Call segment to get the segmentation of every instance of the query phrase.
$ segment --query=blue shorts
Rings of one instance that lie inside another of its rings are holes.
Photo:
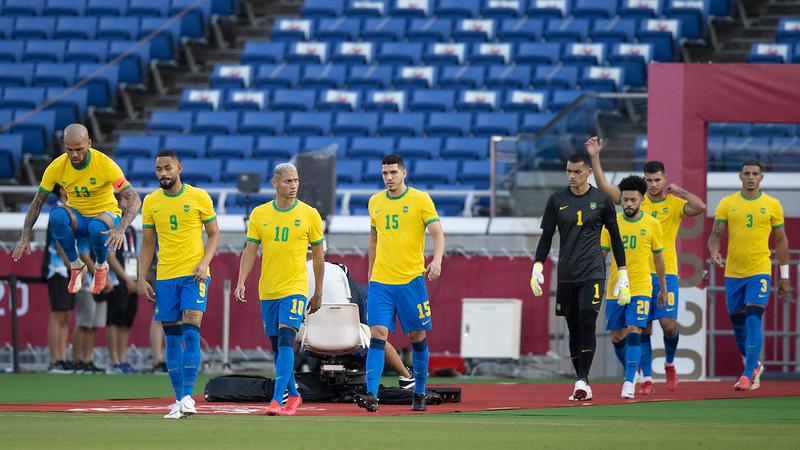
[[[623,306],[619,306],[616,299],[610,299],[606,301],[606,330],[619,330],[623,329],[627,326],[634,326],[642,328],[646,328],[651,308],[651,297],[643,296],[633,296],[628,304]]]
[[[76,219],[75,238],[84,237],[88,237],[88,222],[95,217],[86,217],[82,215],[76,210],[74,208],[68,207],[74,215]],[[116,228],[121,222],[121,216],[114,214],[110,212],[104,212],[100,214],[104,214],[112,219],[113,226]]]
[[[375,282],[369,282],[367,300],[368,326],[383,326],[395,333],[395,315],[399,318],[403,333],[428,330],[432,328],[431,310],[426,289],[424,276],[422,275],[405,284],[397,285],[386,284]]]
[[[194,275],[162,280],[156,280],[155,285],[156,298],[155,303],[155,320],[168,323],[181,321],[182,311],[191,310],[205,312],[207,303],[208,287],[211,281],[211,276],[207,277],[205,282],[201,283],[194,282]]]
[[[306,296],[296,294],[274,300],[261,300],[261,309],[262,321],[265,335],[270,336],[278,336],[279,324],[283,324],[293,328],[295,331],[299,330],[303,322],[306,308],[308,300]]]
[[[653,290],[652,297],[652,304],[650,310],[650,321],[662,318],[670,318],[677,319],[678,313],[679,289],[678,275],[670,274],[666,274],[667,292],[667,299],[663,308],[658,306],[658,295],[660,291],[660,284],[657,275],[651,273],[652,286]]]
[[[768,304],[771,285],[771,276],[767,275],[756,275],[751,277],[741,278],[725,278],[726,301],[729,314],[744,312],[746,305],[760,305],[766,308]]]

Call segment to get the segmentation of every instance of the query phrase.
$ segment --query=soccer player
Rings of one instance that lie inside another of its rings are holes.
[[[662,328],[665,352],[665,364],[666,386],[671,392],[676,389],[678,382],[674,361],[679,339],[679,332],[677,322],[679,295],[678,268],[676,245],[678,231],[682,218],[697,216],[705,211],[706,205],[698,196],[673,183],[667,184],[664,165],[659,161],[648,161],[644,167],[644,175],[647,186],[647,193],[641,205],[642,211],[656,218],[661,224],[665,249],[663,253],[666,265],[667,301],[663,306],[655,302],[651,305],[648,323],[641,335],[641,359],[640,366],[643,376],[637,388],[637,394],[648,395],[653,394],[651,333],[653,320],[657,320]],[[600,163],[601,141],[597,136],[587,140],[586,147],[592,158],[593,171],[598,187],[609,195],[615,203],[621,203],[621,194],[619,188],[606,180]],[[653,288],[652,299],[658,299],[660,286],[654,267],[651,263],[651,276]],[[615,352],[624,356],[625,338],[616,343]]]
[[[170,150],[162,150],[156,155],[155,172],[161,187],[145,197],[142,218],[142,235],[138,265],[138,290],[148,301],[155,301],[155,319],[162,323],[166,342],[166,364],[176,400],[165,419],[180,419],[197,413],[192,394],[201,359],[200,328],[208,297],[208,287],[211,281],[209,266],[219,243],[219,231],[212,200],[205,190],[183,183],[180,178],[182,167],[177,154]],[[156,238],[158,243],[155,289],[147,280],[155,252]],[[203,228],[208,237],[203,245]]]
[[[725,286],[727,307],[732,323],[736,343],[744,359],[745,370],[733,388],[738,391],[758,390],[764,367],[759,361],[763,338],[762,331],[762,317],[768,304],[771,285],[771,265],[769,243],[770,234],[774,234],[776,256],[779,262],[780,280],[778,284],[778,298],[783,299],[789,290],[789,242],[784,226],[783,208],[780,201],[760,191],[760,183],[765,179],[761,162],[753,160],[743,163],[739,176],[742,183],[741,191],[722,198],[716,208],[714,225],[708,243],[712,261],[718,266],[725,268]],[[727,263],[723,262],[720,252],[721,240],[727,227],[729,231],[727,253]]]
[[[79,291],[87,270],[85,264],[80,260],[76,246],[76,238],[88,236],[96,262],[91,293],[98,294],[104,289],[109,268],[107,261],[108,249],[117,250],[124,241],[124,231],[137,215],[141,206],[141,200],[116,163],[102,152],[92,148],[87,129],[81,124],[73,123],[65,128],[63,138],[66,152],[52,161],[45,170],[38,191],[27,212],[19,242],[12,254],[13,261],[18,261],[24,253],[29,255],[31,231],[50,192],[59,184],[68,194],[67,207],[54,208],[49,215],[49,223],[54,237],[62,247],[70,263],[70,280],[68,284],[68,292],[73,294]],[[115,191],[128,201],[122,211],[114,196]]]
[[[588,378],[596,345],[596,320],[603,297],[603,286],[605,282],[605,260],[600,247],[600,236],[604,225],[608,229],[618,270],[618,279],[613,294],[624,300],[630,297],[623,244],[619,233],[614,205],[608,195],[589,184],[588,177],[592,170],[590,158],[585,154],[573,154],[565,166],[570,187],[550,195],[541,223],[542,234],[537,247],[531,278],[531,286],[534,296],[541,296],[544,281],[543,264],[549,253],[554,232],[558,229],[560,237],[560,249],[558,267],[558,282],[556,294],[556,315],[565,317],[569,332],[569,344],[572,363],[577,377],[570,400],[577,401],[587,401],[592,399],[592,392],[588,382]]]
[[[432,328],[431,308],[425,285],[425,274],[431,281],[440,277],[445,238],[433,201],[427,193],[407,186],[405,182],[407,173],[402,157],[391,153],[382,159],[382,177],[387,189],[371,196],[368,205],[371,229],[368,250],[369,259],[368,272],[369,283],[367,299],[368,322],[371,332],[370,346],[367,357],[366,393],[353,396],[356,404],[370,412],[378,411],[378,385],[384,367],[386,343],[389,331],[395,332],[395,315],[399,318],[403,332],[408,333],[412,346],[412,357],[415,382],[412,407],[412,411],[426,411],[425,393],[429,354],[426,339],[426,331]],[[426,228],[433,238],[434,252],[432,262],[425,268],[424,252]]]
[[[643,212],[640,208],[647,189],[647,184],[644,178],[639,176],[628,176],[618,184],[623,212],[616,215],[627,263],[630,286],[630,298],[618,298],[612,291],[618,277],[617,265],[613,262],[608,282],[606,310],[606,329],[610,331],[616,350],[619,342],[627,336],[627,343],[624,358],[625,379],[621,393],[622,398],[633,399],[635,394],[634,379],[641,360],[640,338],[643,330],[647,325],[651,307],[653,291],[650,266],[654,264],[658,282],[661,288],[658,293],[658,305],[664,306],[666,294],[665,262],[663,252],[661,225],[657,219]],[[604,229],[601,238],[601,249],[607,253],[610,249],[610,234]]]
[[[303,322],[306,309],[312,314],[321,307],[324,276],[323,225],[321,217],[317,210],[296,198],[300,182],[296,167],[290,163],[283,163],[276,166],[273,173],[272,183],[276,191],[275,199],[257,207],[252,211],[247,228],[245,249],[241,257],[238,279],[235,295],[237,301],[245,302],[245,283],[255,261],[258,247],[262,247],[261,271],[259,281],[259,295],[264,332],[270,339],[275,356],[275,376],[274,395],[267,409],[267,414],[293,416],[303,401],[297,390],[293,371],[294,365],[294,344],[297,333]],[[311,245],[315,279],[315,291],[312,297],[308,297],[308,275],[306,269],[306,254]],[[285,406],[281,407],[283,397],[287,389],[289,396]]]

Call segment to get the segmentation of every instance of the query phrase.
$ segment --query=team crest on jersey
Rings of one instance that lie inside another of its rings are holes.
[[[662,212],[666,214],[667,212],[668,214],[668,209],[669,208],[665,207],[662,210]]]
[[[644,229],[640,229],[640,235],[644,236],[645,234],[646,236],[646,230]]]
[[[95,185],[96,183],[96,179],[94,177],[90,177],[90,179],[89,180],[91,185]]]
[[[762,214],[765,213],[766,213],[766,208],[764,207],[763,206],[760,210]]]
[[[403,210],[402,208],[403,213],[407,213],[409,211],[409,207],[407,206],[403,206]]]
[[[590,202],[590,210],[595,210],[597,206],[596,202]]]
[[[185,213],[188,213],[190,210],[190,206],[188,205],[184,205],[183,208]]]
[[[295,227],[299,227],[301,225],[301,221],[300,219],[296,219],[294,223]]]

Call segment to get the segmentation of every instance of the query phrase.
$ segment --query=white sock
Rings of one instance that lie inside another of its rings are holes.
[[[108,268],[108,265],[107,260],[106,262],[98,264],[95,265],[95,268],[98,269],[104,269]]]
[[[73,268],[80,268],[84,266],[84,263],[79,259],[70,262],[70,267]]]

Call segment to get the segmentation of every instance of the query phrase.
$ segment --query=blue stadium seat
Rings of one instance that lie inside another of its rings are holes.
[[[15,18],[10,16],[4,16],[0,15],[0,39],[7,40],[13,38],[14,22]]]
[[[254,144],[254,136],[221,136],[212,136],[206,151],[206,155],[211,158],[221,158],[225,159],[236,158],[249,158],[252,156]]]
[[[335,42],[346,41],[355,41],[359,35],[361,27],[361,18],[341,17],[332,18],[324,18],[319,21],[315,34],[315,38],[321,41]]]
[[[344,0],[305,0],[300,11],[302,16],[311,18],[320,17],[336,17],[342,15],[344,8]]]
[[[377,61],[381,64],[392,65],[417,65],[421,60],[423,44],[414,42],[409,43],[389,42],[385,42],[380,45],[380,49],[376,57]]]
[[[647,158],[647,149],[648,143],[646,135],[637,135],[634,146],[634,158]]]
[[[791,19],[785,18],[780,20],[777,30],[775,32],[775,42],[780,43],[791,44],[796,46],[800,41],[800,24],[797,19]]]
[[[603,19],[613,17],[616,15],[617,7],[617,0],[575,0],[574,5],[571,10],[573,16],[577,18],[596,19]]]
[[[275,21],[271,31],[271,40],[275,42],[281,41],[285,42],[304,41],[310,39],[313,29],[313,21],[308,19],[288,18],[278,18]]]
[[[358,91],[349,91],[328,89],[320,92],[317,102],[317,108],[321,111],[328,111],[349,112],[356,111],[361,109],[361,93]]]
[[[600,42],[608,44],[613,44],[623,42],[633,42],[636,29],[636,20],[632,19],[622,19],[614,18],[612,19],[599,19],[594,21],[590,32],[590,36],[593,42]]]
[[[36,16],[42,14],[44,6],[44,0],[5,0],[2,10],[4,15],[17,16]]]
[[[503,109],[507,111],[534,112],[544,111],[547,109],[548,91],[516,90],[508,90],[506,93],[506,98],[503,104]]]
[[[791,157],[794,164],[797,164],[797,157],[800,153],[800,138],[794,136],[790,137],[774,137],[770,139],[770,144],[769,155],[774,164],[777,157],[783,160],[785,156]]]
[[[473,133],[477,136],[487,136],[500,135],[509,136],[516,135],[518,131],[519,119],[518,113],[513,112],[511,113],[479,113],[476,115],[475,124],[472,128]]]
[[[425,66],[423,67],[413,66],[399,68],[394,79],[394,84],[399,88],[419,88],[423,89],[428,88],[432,88],[437,84],[436,69],[435,67]]]
[[[66,47],[66,41],[62,40],[27,39],[25,46],[25,50],[22,59],[26,62],[36,63],[39,62],[59,62],[63,61]]]
[[[119,82],[134,85],[142,84],[147,81],[148,70],[150,59],[150,46],[145,44],[139,46],[136,41],[130,41],[114,40],[110,42],[108,58],[112,59],[126,52],[126,56],[119,62],[120,71],[119,76]]]
[[[382,136],[421,136],[425,121],[425,115],[422,113],[389,113],[384,113],[379,127],[379,131]]]
[[[436,183],[447,184],[455,184],[457,180],[457,171],[458,165],[457,161],[437,160],[419,160],[414,165],[409,178],[416,184],[432,184]]]
[[[0,87],[5,86],[23,86],[30,85],[33,76],[34,64],[2,63],[0,63]]]
[[[151,39],[151,58],[161,60],[172,60],[176,51],[180,38],[180,29],[181,25],[180,21],[175,21],[169,22],[169,18],[147,17],[142,17],[140,27],[140,35],[144,36],[148,35],[157,30],[161,30]],[[162,0],[155,0],[162,4]]]
[[[525,6],[527,2],[520,0],[508,2],[494,2],[487,0],[481,3],[483,3],[480,10],[482,16],[484,17],[496,19],[509,18],[516,18],[524,15]]]
[[[161,0],[129,0],[127,12],[127,15],[132,16],[157,16],[155,17],[167,16],[170,2]]]
[[[669,19],[675,19],[681,22],[681,27],[682,37],[691,40],[701,39],[704,35],[704,25],[707,19],[708,13],[709,2],[707,1],[696,4],[683,1],[677,2],[674,0],[666,0],[666,6],[664,10],[664,15]],[[701,6],[699,9],[697,5]]]
[[[337,88],[345,85],[346,66],[338,64],[327,64],[325,65],[308,65],[304,66],[302,75],[300,81],[304,88],[308,89]]]
[[[569,16],[569,9],[571,2],[568,0],[530,0],[528,8],[526,12],[530,16],[539,18],[558,19]]]
[[[76,80],[77,64],[53,63],[40,63],[36,65],[32,81],[34,85],[41,87],[65,87],[73,84]]]
[[[355,66],[351,67],[349,76],[347,78],[347,83],[352,88],[366,89],[369,88],[385,88],[391,85],[392,77],[392,71],[391,67],[373,65],[369,66]]]
[[[598,92],[607,92],[622,91],[625,84],[623,68],[602,66],[589,66],[584,69],[583,74],[579,80],[579,83],[582,89],[586,89]],[[604,100],[598,100],[599,105]]]
[[[127,175],[128,180],[132,182],[134,185],[147,184],[155,179],[154,161],[150,158],[136,158],[131,160],[129,169]]]
[[[378,125],[378,114],[369,112],[363,113],[355,113],[346,112],[342,113],[338,113],[332,127],[332,132],[338,136],[371,136],[376,134]]]
[[[623,18],[636,20],[638,22],[640,21],[657,17],[661,15],[663,11],[663,6],[664,0],[649,0],[645,1],[635,0],[622,0],[618,9],[618,14]]]
[[[484,84],[485,71],[485,67],[453,66],[445,66],[441,68],[440,85],[444,88],[478,88]]]
[[[463,184],[471,184],[480,189],[488,189],[490,185],[490,166],[484,161],[464,161],[460,172],[459,173],[459,182]]]
[[[354,137],[348,152],[348,156],[352,158],[372,158],[377,159],[389,153],[393,153],[395,148],[395,138],[391,137]],[[349,182],[360,182],[360,174],[358,180]]]
[[[213,72],[209,79],[209,83],[212,88],[245,88],[253,85],[254,67],[247,65],[224,65],[216,65]]]
[[[456,109],[461,112],[487,112],[496,110],[499,103],[499,96],[496,91],[476,90],[464,90],[459,93],[458,99],[456,105]]]
[[[342,42],[335,45],[335,50],[331,58],[331,62],[342,63],[349,65],[360,64],[371,64],[375,57],[376,44],[371,42]]]
[[[502,19],[497,35],[500,40],[506,42],[527,42],[538,41],[543,37],[544,21],[541,19],[536,19],[523,17],[518,19]]]
[[[47,0],[43,10],[42,14],[46,16],[83,16],[86,11],[86,0]]]
[[[56,19],[52,17],[18,17],[15,22],[14,33],[15,39],[50,39],[55,29]]]
[[[25,47],[26,41],[22,40],[12,41],[14,40],[7,40],[2,42],[0,46],[0,62],[6,62],[10,63],[22,61],[22,57]]]
[[[437,136],[441,137],[450,136],[468,136],[470,132],[470,127],[472,123],[472,114],[468,113],[431,113],[426,128],[427,136]]]
[[[439,17],[444,17],[463,18],[478,16],[481,0],[439,0],[438,5],[435,9],[435,14]]]
[[[532,83],[533,85],[538,87],[559,88],[569,88],[577,85],[578,73],[577,67],[572,66],[552,65],[541,65],[536,68]]]
[[[344,137],[312,136],[304,137],[303,143],[300,148],[300,153],[318,152],[322,151],[335,153],[338,159],[344,159],[347,152],[348,144],[348,138]]]
[[[709,136],[746,136],[750,135],[751,125],[746,123],[733,123],[711,122],[713,123],[708,123],[707,130]]]
[[[560,60],[561,52],[561,44],[556,42],[550,42],[546,43],[521,43],[518,47],[514,59],[517,64],[556,64]]]
[[[408,96],[405,91],[369,91],[364,102],[364,111],[379,111],[402,112],[405,108]]]
[[[161,148],[161,136],[139,135],[121,135],[114,153],[114,157],[136,157],[146,155],[153,159],[157,153]]]
[[[344,160],[336,162],[337,182],[340,183],[360,183],[362,178],[362,173],[364,169],[364,165],[362,160]]]
[[[242,64],[258,65],[259,64],[276,64],[284,61],[286,50],[286,44],[282,42],[248,41],[245,44],[244,49],[240,56],[240,60]]]
[[[16,110],[14,113],[14,120],[22,120],[22,122],[10,128],[11,134],[19,134],[23,136],[23,146],[25,153],[38,154],[44,154],[48,152],[52,146],[53,140],[52,138],[55,127],[55,111],[41,111],[34,113],[32,116],[26,117],[31,112],[27,110]]]
[[[274,135],[283,134],[285,127],[285,118],[286,114],[282,112],[244,111],[242,117],[242,121],[239,127],[240,134],[259,135]]]
[[[769,149],[769,138],[763,137],[728,137],[725,142],[725,153],[726,165],[732,159],[736,160],[733,165],[738,170],[742,162],[751,159],[765,160]]]
[[[369,2],[365,2],[360,0],[347,0],[344,10],[344,15],[351,17],[373,17],[382,16],[388,12],[388,0],[381,0]]]
[[[55,102],[46,109],[56,111],[55,124],[56,129],[62,129],[72,123],[83,123],[85,119],[85,115],[88,103],[88,89],[84,88],[69,90],[59,87],[47,89],[46,98]]]
[[[85,14],[88,16],[124,16],[127,10],[128,0],[88,0]]]
[[[564,47],[564,52],[561,58],[561,62],[568,65],[585,67],[603,65],[606,59],[607,51],[606,44],[599,43],[578,43],[566,44]]]
[[[327,112],[291,112],[286,127],[287,134],[301,136],[307,136],[316,135],[321,136],[330,134],[332,118],[332,114]]]
[[[646,86],[647,65],[652,59],[652,45],[648,44],[633,44],[622,43],[615,44],[608,58],[608,63],[613,66],[622,67],[624,70],[625,83],[630,86],[637,87]]]
[[[225,168],[221,175],[222,182],[236,182],[240,173],[257,173],[262,182],[268,181],[271,177],[272,168],[269,160],[261,159],[227,159],[225,163]]]
[[[253,156],[257,158],[271,158],[287,160],[299,153],[300,145],[300,138],[295,136],[288,137],[280,136],[261,136],[258,140],[254,149]]]
[[[0,108],[7,109],[32,109],[43,102],[45,98],[45,88],[39,87],[6,87],[2,93],[2,100],[0,100]]]
[[[481,43],[473,46],[474,48],[473,52],[469,59],[472,65],[487,65],[508,64],[512,62],[513,56],[513,45],[509,43]]]
[[[748,62],[753,63],[786,63],[790,62],[791,44],[776,44],[752,43],[750,51],[748,55]]]
[[[286,57],[286,61],[290,63],[303,64],[321,64],[327,61],[332,44],[325,42],[294,42],[289,45]]]
[[[405,37],[411,42],[435,42],[446,41],[450,38],[450,34],[453,27],[452,20],[441,18],[417,18],[411,20]]]
[[[401,137],[398,142],[396,152],[405,158],[414,159],[435,159],[439,158],[442,145],[442,138],[438,137]]]
[[[445,145],[441,153],[443,159],[462,159],[481,160],[488,166],[489,146],[488,138],[480,137],[450,137],[445,140]]]
[[[175,15],[179,13],[189,6],[192,6],[181,19],[180,35],[191,38],[203,38],[206,34],[207,24],[211,16],[211,8],[212,0],[204,0],[198,3],[197,0],[171,0],[170,8],[167,15]]]
[[[3,134],[0,137],[0,179],[9,179],[16,178],[19,170],[22,152],[23,140],[23,136],[19,135]]]
[[[586,19],[568,18],[566,19],[555,19],[548,21],[543,34],[546,39],[550,42],[566,42],[585,41],[588,37],[590,20]]]
[[[455,102],[455,91],[446,89],[419,89],[411,92],[411,99],[408,106],[411,111],[420,112],[446,112],[452,110]]]
[[[139,28],[141,19],[137,17],[122,17],[104,16],[99,18],[96,36],[99,39],[137,40],[139,34]]]
[[[312,89],[276,89],[273,94],[273,99],[271,105],[271,109],[275,111],[313,111],[315,107],[316,91]]]
[[[150,132],[163,134],[168,133],[186,133],[191,129],[193,114],[190,112],[168,111],[154,111],[146,127]]]
[[[105,67],[101,64],[79,64],[77,74],[77,79],[82,79],[91,76],[95,77],[85,85],[89,90],[89,106],[103,107],[110,107],[115,104],[119,72],[119,66],[115,66]]]
[[[361,34],[361,38],[366,41],[376,42],[397,41],[404,39],[407,27],[407,23],[406,19],[398,17],[385,17],[383,18],[374,18],[366,19]]]
[[[403,5],[399,4],[393,0],[390,5],[390,15],[396,17],[426,17],[432,14],[431,8],[434,2],[407,2]]]
[[[193,128],[193,133],[208,135],[222,135],[227,134],[231,135],[236,133],[239,123],[239,113],[236,111],[200,111],[196,113],[195,122]]]
[[[225,95],[224,104],[224,109],[230,110],[251,111],[258,111],[268,109],[269,103],[269,92],[255,90],[237,89],[229,89]]]
[[[58,19],[53,38],[58,39],[83,39],[85,40],[94,39],[97,32],[97,17],[60,17]]]
[[[162,149],[172,150],[176,152],[181,160],[188,158],[202,158],[206,157],[206,147],[208,140],[207,136],[203,135],[172,135],[164,137]]]
[[[467,53],[468,49],[467,44],[458,42],[448,43],[440,43],[438,42],[429,44],[424,55],[425,64],[442,66],[445,65],[460,65],[466,63]]]
[[[216,159],[185,159],[181,161],[183,168],[181,175],[182,181],[186,182],[193,185],[199,185],[203,183],[211,183],[220,181],[222,172],[222,160]]]
[[[789,137],[796,136],[797,128],[795,124],[777,124],[755,123],[751,126],[750,136],[757,137]],[[800,159],[800,154],[797,155]]]
[[[578,90],[561,89],[557,89],[552,92],[552,98],[550,102],[550,109],[556,111],[560,110],[567,106],[576,100],[582,95],[586,93],[586,91]]]
[[[538,113],[529,113],[523,114],[522,121],[519,130],[522,133],[535,133],[554,119],[556,115],[553,113],[546,113],[540,112]]]
[[[478,19],[463,19],[456,22],[453,32],[451,33],[452,39],[459,42],[478,43],[491,41],[495,38],[497,24],[494,20],[487,18],[480,18]]]
[[[258,66],[257,73],[254,81],[256,86],[273,88],[280,87],[291,87],[296,86],[299,82],[300,70],[300,66],[292,64],[268,64]]]
[[[681,31],[681,23],[677,20],[648,19],[642,21],[636,35],[639,43],[653,44],[653,60],[660,62],[669,62],[673,61],[677,45],[682,36]]]
[[[488,88],[525,88],[530,85],[531,69],[528,65],[512,66],[501,66],[493,66],[489,67],[488,75],[486,79],[486,84]]]
[[[70,40],[67,47],[64,59],[65,62],[82,63],[103,63],[107,61],[108,57],[109,42],[104,40]]]

